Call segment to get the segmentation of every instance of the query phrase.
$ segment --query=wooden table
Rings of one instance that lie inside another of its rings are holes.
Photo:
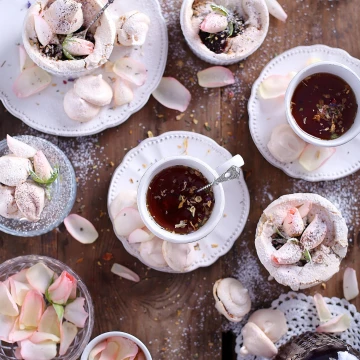
[[[324,295],[342,297],[342,277],[345,266],[356,267],[360,276],[360,263],[355,260],[360,254],[359,246],[360,242],[359,229],[360,219],[357,192],[360,187],[360,177],[358,173],[341,180],[313,184],[292,179],[268,163],[257,150],[249,133],[246,107],[252,84],[264,66],[273,56],[298,45],[324,44],[346,50],[353,56],[360,58],[360,15],[357,1],[281,0],[289,16],[287,22],[283,23],[271,17],[269,32],[265,41],[259,50],[245,61],[229,67],[236,75],[236,85],[224,88],[205,90],[199,87],[195,79],[197,71],[210,66],[194,56],[186,45],[179,27],[180,0],[162,0],[163,10],[169,26],[170,47],[166,75],[177,77],[192,92],[192,102],[181,120],[176,119],[178,112],[166,109],[152,98],[144,108],[119,127],[107,130],[98,135],[80,139],[45,136],[66,151],[76,168],[79,183],[76,203],[73,210],[92,221],[100,233],[99,239],[92,245],[83,245],[72,239],[63,226],[43,236],[34,238],[16,238],[0,232],[0,261],[27,254],[42,254],[57,258],[70,266],[82,277],[89,288],[95,304],[95,324],[93,336],[112,330],[121,330],[135,335],[145,342],[155,360],[199,359],[210,360],[235,360],[234,337],[229,330],[238,328],[230,325],[214,308],[212,286],[218,278],[230,276],[237,277],[250,289],[254,309],[269,306],[272,300],[290,289],[267,281],[268,274],[257,259],[254,247],[254,234],[257,221],[263,209],[274,199],[281,195],[296,192],[316,192],[327,197],[339,205],[348,222],[350,244],[348,256],[343,262],[341,271],[328,282],[325,289],[318,285],[307,293],[320,292]],[[188,274],[172,275],[151,270],[127,253],[114,234],[107,212],[106,198],[112,173],[127,151],[147,136],[149,129],[155,136],[170,130],[185,130],[198,132],[214,139],[234,154],[239,153],[244,157],[246,180],[251,195],[251,211],[246,227],[230,252],[208,268],[202,268]],[[1,106],[0,111],[1,117],[0,136],[23,134],[44,135],[28,127],[11,115]],[[136,271],[143,280],[138,284],[118,278],[109,271],[113,262],[118,262]],[[210,131],[205,129],[204,122],[209,123]],[[106,260],[106,253],[112,254],[112,259]],[[360,307],[360,297],[353,303]]]

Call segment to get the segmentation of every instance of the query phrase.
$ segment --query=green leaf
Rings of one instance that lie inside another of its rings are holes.
[[[288,242],[292,242],[296,244],[300,243],[299,242],[299,240],[295,238],[291,238],[286,241]]]
[[[278,235],[284,239],[286,239],[287,241],[288,237],[288,236],[277,228],[278,227],[274,226],[274,230]]]
[[[229,30],[228,35],[230,38],[233,34],[234,30],[234,24],[233,22],[229,22],[228,27],[229,25]]]
[[[303,255],[306,261],[311,263],[312,265],[312,258],[310,253],[308,249],[304,249],[306,250],[303,252]]]
[[[76,58],[70,54],[67,50],[66,51],[64,47],[62,49],[62,50],[66,58],[70,60],[76,60]],[[63,45],[64,45],[65,41],[64,40]]]
[[[222,15],[227,16],[229,15],[229,11],[224,7],[220,5],[212,4],[210,6],[212,10]]]
[[[33,181],[34,181],[37,183],[45,185],[49,185],[53,183],[58,177],[59,173],[59,167],[57,166],[55,166],[53,171],[49,179],[41,179],[34,171],[30,170],[30,175]]]
[[[49,296],[48,290],[51,285],[53,284],[54,280],[54,276],[53,276],[48,287],[45,292],[45,296],[46,300],[50,303],[52,303],[52,301]]]
[[[62,321],[64,312],[64,307],[61,305],[57,304],[53,304],[53,306],[57,314],[60,321]]]

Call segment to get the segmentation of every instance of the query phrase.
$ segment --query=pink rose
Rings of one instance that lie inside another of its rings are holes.
[[[55,281],[48,289],[48,297],[53,303],[57,304],[62,305],[66,304],[71,294],[74,293],[74,288],[76,293],[77,282],[75,278],[67,272],[63,271],[59,277]]]

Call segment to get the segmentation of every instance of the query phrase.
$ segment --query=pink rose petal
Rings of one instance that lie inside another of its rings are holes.
[[[80,328],[83,328],[88,317],[88,313],[84,310],[84,305],[85,299],[82,297],[78,297],[72,302],[67,305],[66,305],[64,313],[64,318],[75,325]]]
[[[310,172],[318,169],[336,152],[336,148],[332,147],[330,148],[320,147],[310,144],[308,144],[300,156],[299,161],[300,165],[306,170]]]
[[[63,48],[69,53],[74,56],[81,56],[90,55],[94,50],[94,45],[92,42],[82,39],[74,37],[71,38],[67,39],[66,39],[63,44]]]
[[[112,220],[118,215],[120,211],[127,207],[132,207],[137,208],[137,192],[134,190],[130,190],[126,191],[121,191],[111,203],[110,206],[109,210],[110,216]]]
[[[288,75],[272,75],[263,80],[259,87],[259,92],[260,96],[264,99],[270,99],[279,97],[284,95],[290,82],[296,73],[291,71]]]
[[[119,236],[128,236],[135,230],[139,228],[143,228],[144,224],[139,213],[139,211],[133,208],[127,207],[120,211],[118,215],[114,218],[114,227],[115,233]]]
[[[54,33],[50,26],[44,19],[41,15],[38,15],[34,14],[34,21],[35,31],[39,41],[41,45],[45,46],[49,44],[54,35]]]
[[[220,66],[214,66],[198,72],[197,74],[198,80],[199,85],[206,88],[213,88],[227,86],[235,83],[235,79],[232,72],[228,69],[224,67]]]
[[[119,59],[114,63],[113,70],[115,74],[119,76],[123,79],[138,86],[142,85],[146,82],[147,76],[147,72],[144,64],[129,57],[124,57]]]
[[[134,96],[132,89],[120,78],[117,78],[113,86],[113,90],[114,105],[117,106],[122,106],[129,103],[133,100]]]
[[[77,282],[75,278],[72,275],[65,271],[64,270],[61,274],[47,290],[49,299],[56,304],[62,305],[66,304],[70,296],[73,291],[73,287]]]
[[[11,278],[10,277],[10,282],[11,294],[16,303],[20,306],[22,306],[24,300],[27,293],[27,292],[31,290],[31,288],[30,284],[26,284],[21,282],[19,282]]]
[[[134,358],[137,354],[139,350],[138,346],[132,341],[123,337],[117,336],[115,337],[111,337],[108,339],[108,343],[113,342],[117,343],[120,350],[117,356],[116,360],[124,360],[130,358]]]
[[[19,45],[19,52],[20,68],[20,72],[24,71],[26,69],[35,65],[28,55],[23,45]]]
[[[10,332],[11,332],[15,324],[17,317],[8,316],[6,315],[0,314],[0,341],[10,342],[9,337]]]
[[[11,278],[17,281],[24,283],[28,283],[28,281],[26,276],[28,269],[28,268],[21,270],[20,272],[16,273],[9,278],[9,279]]]
[[[108,341],[106,347],[101,353],[99,360],[118,360],[118,354],[120,349],[119,348],[118,344],[115,342]]]
[[[152,94],[155,99],[163,105],[168,108],[184,112],[187,108],[191,100],[191,94],[179,81],[174,78],[170,77],[163,77],[158,87]]]
[[[42,151],[37,151],[33,158],[34,168],[36,175],[41,179],[45,181],[47,180],[52,176],[53,170],[48,160]]]
[[[355,270],[349,267],[345,269],[343,280],[343,290],[345,299],[349,301],[355,298],[359,295],[359,289],[356,272]]]
[[[228,25],[227,17],[223,15],[221,15],[217,13],[211,12],[204,19],[200,25],[200,29],[205,32],[210,33],[215,33],[220,32],[226,29]]]
[[[134,360],[146,360],[146,358],[143,352],[139,352],[135,358]]]
[[[16,316],[19,314],[19,310],[17,305],[11,295],[9,291],[7,286],[4,283],[0,282],[0,314],[10,316]]]
[[[330,310],[329,310],[325,301],[322,295],[320,294],[315,294],[314,297],[314,302],[316,307],[317,313],[321,322],[324,322],[330,320],[332,316]]]
[[[276,18],[284,22],[285,22],[287,18],[287,14],[278,2],[279,1],[273,0],[265,0],[267,6],[270,14],[272,15]]]
[[[154,236],[154,234],[150,233],[149,230],[141,229],[136,229],[130,234],[128,239],[129,243],[138,243],[145,242],[151,240]]]
[[[147,265],[154,267],[158,267],[162,268],[167,266],[167,263],[164,258],[162,251],[162,246],[164,241],[156,237],[155,236],[152,240],[145,242],[141,243],[140,246],[139,250],[141,258],[142,258]]]
[[[20,360],[24,360],[23,359],[21,355],[21,347],[19,347],[15,350],[14,354],[16,358],[16,359]]]
[[[25,98],[37,93],[43,90],[50,85],[52,79],[50,75],[44,70],[35,65],[32,67],[28,68],[23,71],[15,81],[13,85],[13,91],[17,97],[21,98]]]
[[[41,319],[38,327],[38,331],[41,332],[52,334],[60,338],[60,322],[55,310],[53,306],[49,306],[45,311]]]
[[[96,356],[102,352],[106,347],[107,345],[107,341],[104,341],[98,344],[93,348],[89,354],[89,359],[87,360],[94,360]]]
[[[12,153],[19,157],[30,158],[34,157],[34,154],[35,156],[37,150],[32,147],[29,145],[8,135],[7,136],[7,144],[11,152]]]
[[[334,333],[343,332],[350,328],[351,322],[351,317],[346,313],[343,314],[335,317],[323,324],[316,328],[316,332]]]
[[[312,203],[310,201],[306,201],[305,203],[301,205],[298,209],[299,212],[301,217],[303,218],[308,215],[308,214],[312,207]]]
[[[75,299],[77,296],[77,281],[78,280],[74,279],[75,280],[73,284],[72,291],[71,291],[69,299]]]
[[[314,249],[320,245],[323,241],[325,238],[327,231],[327,226],[325,222],[316,214],[312,221],[311,222],[302,234],[300,239],[300,243],[302,244],[304,249],[311,250],[309,249]]]
[[[44,264],[40,262],[31,267],[27,270],[26,277],[30,285],[35,289],[44,294],[50,285],[51,282],[54,276],[54,272],[50,269]]]
[[[59,354],[61,356],[65,355],[70,346],[74,340],[78,332],[78,331],[77,327],[73,324],[69,322],[64,322],[61,327],[61,341],[60,345]]]
[[[57,353],[56,343],[51,341],[44,342],[39,344],[35,344],[28,340],[21,341],[21,356],[26,360],[50,360],[56,357]]]
[[[111,269],[111,272],[121,277],[135,282],[139,282],[140,280],[140,278],[136,273],[129,269],[128,268],[116,263],[114,263]]]
[[[32,342],[36,344],[41,343],[47,341],[52,341],[58,343],[60,342],[60,338],[53,334],[41,332],[36,331],[36,332],[32,333],[34,334],[28,339]]]
[[[27,293],[23,302],[19,318],[19,325],[20,329],[32,329],[32,328],[36,329],[38,326],[41,318],[45,310],[45,303],[43,297],[43,295],[36,290],[31,290],[27,292]]]
[[[10,342],[14,343],[15,342],[22,341],[31,337],[36,330],[35,328],[31,329],[21,329],[19,323],[19,317],[18,317],[15,322],[13,327],[9,335],[9,338]]]
[[[66,228],[72,237],[78,241],[84,244],[90,244],[96,241],[99,235],[92,223],[86,219],[76,214],[71,214],[66,218],[64,219],[64,223]]]

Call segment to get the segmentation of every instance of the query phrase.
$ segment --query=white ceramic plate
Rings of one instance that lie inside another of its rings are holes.
[[[143,141],[135,148],[127,153],[122,162],[113,174],[108,195],[108,207],[120,191],[137,190],[140,179],[148,167],[153,163],[165,157],[187,154],[199,158],[214,168],[229,160],[232,156],[228,151],[206,136],[190,132],[175,131],[165,133],[157,137],[147,139]],[[242,232],[248,217],[250,206],[249,192],[242,175],[239,180],[230,181],[223,184],[226,202],[224,216],[211,234],[193,245],[199,244],[199,248],[196,252],[196,259],[187,271],[190,271],[213,264],[218,258],[228,252]],[[125,237],[118,237],[128,252],[142,261],[138,250],[139,244],[130,244]],[[153,269],[166,272],[175,272],[170,267]]]
[[[166,23],[162,16],[160,6],[157,0],[134,0],[130,1],[116,0],[108,9],[115,18],[130,10],[139,10],[147,14],[152,19],[146,43],[141,47],[121,47],[115,46],[110,61],[124,56],[129,55],[144,63],[148,73],[147,81],[144,85],[134,90],[134,100],[129,104],[113,109],[112,104],[104,107],[96,118],[86,123],[79,123],[68,118],[63,109],[63,96],[73,86],[73,82],[65,78],[60,78],[53,76],[51,85],[43,91],[28,98],[22,99],[17,98],[12,90],[12,85],[20,73],[18,46],[21,42],[21,33],[24,17],[27,10],[27,0],[0,0],[0,32],[2,36],[0,50],[0,97],[8,111],[34,129],[50,134],[61,136],[84,136],[98,133],[107,128],[116,126],[126,121],[131,115],[139,110],[145,105],[154,89],[158,86],[164,71],[167,58],[168,44]],[[93,73],[102,72],[105,80],[112,75],[101,69]],[[36,0],[30,0],[31,4]]]
[[[294,178],[298,178],[310,181],[332,180],[341,178],[353,173],[360,168],[360,135],[345,145],[338,147],[334,155],[320,168],[312,172],[307,171],[296,161],[286,164],[280,162],[272,156],[267,147],[270,137],[273,128],[282,123],[287,123],[285,112],[285,107],[283,97],[274,99],[263,100],[258,94],[259,86],[264,79],[271,75],[285,75],[292,71],[298,71],[306,66],[307,61],[311,58],[317,58],[326,61],[333,61],[341,63],[353,70],[356,74],[360,76],[360,60],[353,57],[343,50],[322,45],[315,45],[311,46],[302,46],[291,49],[276,57],[267,64],[254,84],[248,104],[249,120],[250,131],[253,139],[258,149],[268,162],[281,169],[288,175]]]

